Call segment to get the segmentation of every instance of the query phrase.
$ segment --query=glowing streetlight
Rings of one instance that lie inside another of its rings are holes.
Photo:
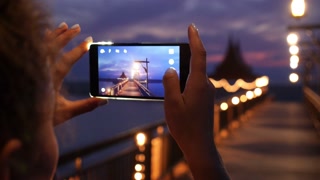
[[[142,146],[145,145],[146,141],[146,139],[147,139],[145,134],[143,133],[138,133],[136,136],[136,142],[138,146]]]
[[[228,104],[226,102],[222,102],[224,103],[221,103],[220,108],[222,111],[226,111],[228,108]]]
[[[296,55],[292,55],[290,58],[290,65],[291,69],[296,69],[298,66],[299,61],[299,57]]]
[[[299,62],[299,57],[296,55],[292,55],[290,58],[290,63],[294,63],[298,64]]]
[[[293,46],[290,46],[289,51],[291,55],[297,55],[299,52],[299,47],[295,45],[291,45]]]
[[[146,60],[137,60],[133,62],[136,63],[141,63],[139,64],[143,63],[144,64],[145,62],[145,68],[143,65],[142,67],[144,70],[146,74],[146,87],[148,90],[149,80],[149,74],[148,63],[150,63],[150,61],[148,61],[147,57]]]
[[[290,62],[290,65],[291,69],[296,69],[298,67],[298,63],[292,62]]]
[[[247,91],[246,94],[248,100],[250,100],[254,98],[254,94],[253,91]]]
[[[294,18],[300,18],[304,16],[305,14],[306,5],[304,0],[292,0],[291,7],[291,13]]]
[[[255,90],[253,91],[255,95],[256,97],[257,95],[257,97],[262,95],[262,89],[260,88],[255,88],[257,89],[253,89]]]
[[[231,101],[233,103],[231,104],[238,105],[239,104],[240,100],[236,95],[235,97],[233,97]]]
[[[136,164],[135,166],[135,170],[138,172],[140,172],[144,170],[145,168],[143,164]]]
[[[298,74],[294,73],[292,73],[289,75],[289,79],[291,83],[294,83],[298,82],[299,78]]]
[[[144,178],[144,174],[139,172],[136,172],[134,175],[134,179],[137,180],[142,180]]]
[[[289,45],[296,45],[297,44],[298,40],[299,39],[297,34],[293,33],[290,33],[287,37],[287,41]]]
[[[247,99],[246,95],[241,95],[240,100],[240,101],[244,103],[245,101],[246,103]]]
[[[139,70],[140,66],[140,64],[136,62],[134,62],[133,65],[133,69],[135,70]]]

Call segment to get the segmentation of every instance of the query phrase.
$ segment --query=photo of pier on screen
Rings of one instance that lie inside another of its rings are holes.
[[[117,46],[98,46],[97,52],[98,54],[98,91],[99,95],[110,97],[134,97],[157,98],[164,98],[164,88],[162,83],[162,79],[165,72],[170,66],[176,70],[179,75],[180,51],[179,46],[149,46],[145,45],[133,46]]]

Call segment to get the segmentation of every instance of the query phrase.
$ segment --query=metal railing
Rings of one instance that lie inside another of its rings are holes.
[[[148,96],[153,96],[150,90],[148,89],[138,81],[136,80],[134,80],[134,81],[143,92],[142,93],[147,95]]]
[[[130,80],[126,79],[113,86],[109,88],[109,90],[105,93],[108,95],[114,95],[118,94],[118,93],[124,86],[124,85]]]
[[[183,154],[175,142],[170,135],[164,121],[147,126],[135,128],[125,133],[114,136],[113,138],[100,143],[77,150],[60,156],[59,161],[58,168],[63,168],[68,169],[63,173],[56,172],[55,179],[68,179],[72,176],[82,180],[103,179],[108,179],[112,180],[121,179],[161,179],[164,177],[167,179],[173,176],[173,170],[176,165],[183,160]],[[246,118],[251,109],[264,100],[267,96],[267,87],[263,87],[261,95],[253,97],[235,104],[232,103],[232,98],[236,96],[239,97],[245,93],[241,92],[232,95],[232,97],[227,97],[216,102],[214,106],[214,131],[216,136],[227,130],[234,128],[235,124],[241,120]],[[229,106],[226,110],[220,107],[223,102]],[[96,160],[88,164],[90,158]]]

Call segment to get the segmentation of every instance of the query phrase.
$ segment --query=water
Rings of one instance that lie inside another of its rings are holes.
[[[76,117],[63,124],[57,126],[55,130],[59,144],[60,154],[71,152],[79,148],[88,146],[108,139],[112,139],[113,136],[120,133],[125,132],[131,129],[144,126],[153,123],[164,121],[164,117],[163,102],[155,101],[136,101],[114,100],[110,100],[107,105],[100,107],[93,111]],[[71,98],[75,99],[80,99],[85,98],[82,96],[79,96]]]
[[[273,96],[277,101],[298,101],[302,102],[303,100],[303,90],[301,86],[302,85],[297,85],[292,84],[288,85],[284,85],[270,86],[269,89],[269,95]]]
[[[154,96],[160,97],[164,97],[164,88],[162,83],[149,83],[148,86],[149,89]]]
[[[99,81],[99,87],[104,87],[108,88],[114,86],[115,84],[113,82],[109,81]]]

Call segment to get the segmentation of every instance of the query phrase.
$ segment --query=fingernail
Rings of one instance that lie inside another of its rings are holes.
[[[194,23],[191,24],[193,28],[197,31],[198,31],[198,29]]]
[[[171,67],[167,69],[166,72],[167,73],[176,73],[176,69],[172,67]]]
[[[108,102],[108,100],[106,99],[101,99],[98,104],[98,106],[102,106],[107,104]]]
[[[68,27],[66,26],[68,25],[64,22],[63,22],[59,24],[58,28]]]
[[[92,36],[90,36],[86,38],[85,39],[84,41],[88,43],[92,43],[93,41],[93,40]]]
[[[80,25],[78,24],[76,24],[72,26],[71,29],[75,29],[80,27]]]

